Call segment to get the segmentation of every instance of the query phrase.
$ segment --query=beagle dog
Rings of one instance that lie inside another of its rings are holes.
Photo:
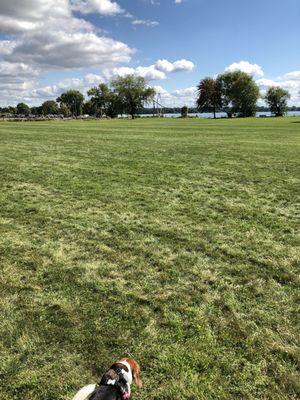
[[[142,388],[142,381],[140,377],[140,366],[133,358],[122,358],[114,363],[110,368],[103,376],[99,384],[91,384],[80,389],[72,400],[129,400],[131,393],[131,386],[133,379],[138,387]]]

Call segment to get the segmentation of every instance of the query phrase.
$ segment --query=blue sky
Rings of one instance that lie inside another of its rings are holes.
[[[263,93],[269,86],[278,85],[286,88],[292,93],[291,104],[300,104],[300,0],[294,0],[225,0],[62,0],[11,0],[0,5],[0,75],[1,105],[14,104],[22,100],[30,104],[38,104],[49,98],[56,98],[61,92],[70,88],[76,88],[84,92],[90,87],[118,75],[129,73],[144,76],[161,94],[166,105],[193,105],[195,95],[195,87],[201,78],[228,70],[240,69],[253,75]]]

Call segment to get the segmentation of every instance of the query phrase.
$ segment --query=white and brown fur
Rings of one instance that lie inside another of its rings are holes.
[[[139,365],[134,359],[130,358],[122,358],[114,363],[113,365],[117,365],[120,366],[120,364],[124,366],[126,370],[129,369],[129,374],[131,374],[131,381],[135,380],[134,381],[139,388],[143,387],[142,386],[142,381],[140,377],[140,367]],[[97,386],[96,384],[91,384],[86,386],[85,386],[76,393],[72,400],[88,400],[92,394],[95,390]],[[129,384],[128,382],[128,393],[131,394],[130,382]],[[100,400],[107,400],[102,395],[99,399]],[[114,391],[114,387],[111,387],[111,390]]]

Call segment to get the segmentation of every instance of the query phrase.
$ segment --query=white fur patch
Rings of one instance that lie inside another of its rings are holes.
[[[95,384],[92,384],[88,385],[79,390],[73,398],[72,400],[87,400],[94,391],[96,387],[96,385]]]
[[[129,372],[126,371],[122,369],[122,373],[125,379],[129,384],[130,386],[132,383],[132,371],[130,365],[127,361],[120,361],[121,364],[125,365],[128,369]]]

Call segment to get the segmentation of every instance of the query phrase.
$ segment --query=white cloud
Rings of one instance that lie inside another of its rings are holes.
[[[131,22],[133,26],[134,25],[143,25],[149,27],[154,27],[159,25],[159,22],[155,21],[144,20],[136,19]]]
[[[0,4],[0,12],[1,16],[0,27],[8,33],[15,33],[25,25],[27,27],[9,40],[0,41],[0,54],[6,62],[24,63],[43,70],[73,68],[80,68],[128,62],[133,52],[126,44],[100,35],[88,21],[74,17],[71,11],[70,4],[67,0],[25,0],[10,0],[9,4]],[[12,20],[15,25],[10,27]]]
[[[70,78],[66,79],[56,84],[42,87],[32,90],[32,97],[37,98],[44,100],[51,98],[55,98],[59,96],[63,92],[67,90],[73,89],[82,91],[85,94],[90,87],[96,86],[105,81],[102,76],[93,74],[89,74],[82,78]]]
[[[244,72],[255,77],[263,77],[264,75],[264,73],[262,69],[259,65],[255,64],[252,64],[247,61],[239,61],[241,62],[236,62],[228,66],[225,70],[225,72],[231,72],[239,70]]]
[[[3,56],[11,54],[16,44],[16,42],[12,40],[4,40],[0,41],[0,56]]]
[[[3,62],[0,62],[0,79],[4,79],[8,80],[18,78],[18,79],[23,78],[29,77],[31,78],[38,75],[39,71],[39,70],[33,68],[33,67],[23,63],[10,63],[5,61],[1,61]]]
[[[53,18],[70,18],[71,14],[68,0],[11,0],[0,2],[0,31],[7,33],[11,33],[29,31],[37,28],[43,25],[44,19]]]
[[[260,89],[263,90],[268,89],[270,87],[274,86],[278,86],[278,82],[275,81],[270,79],[264,78],[256,80],[256,82]]]
[[[6,105],[14,103],[15,99],[19,99],[28,90],[33,88],[36,84],[35,79],[38,75],[40,71],[30,66],[23,63],[11,63],[4,61],[0,61],[0,82],[1,98],[1,102],[6,104]]]
[[[70,32],[58,30],[49,32],[36,32],[24,35],[23,39],[17,42],[11,54],[6,56],[6,60],[13,62],[23,62],[44,69],[70,69],[88,67],[125,62],[129,62],[132,52],[127,45],[109,38],[104,37],[100,37],[93,32]]]
[[[148,67],[144,67],[140,66],[135,69],[135,75],[144,77],[145,79],[149,81],[152,80],[158,80],[165,79],[166,77],[165,73],[156,69],[155,66],[156,65],[152,65]]]
[[[172,63],[167,60],[163,59],[162,60],[158,60],[155,64],[156,69],[162,71],[166,73],[169,73],[183,71],[192,71],[195,67],[196,66],[192,62],[185,59],[183,59],[176,61]]]
[[[195,101],[195,97],[197,93],[197,87],[196,87],[192,86],[194,87],[190,87],[183,89],[175,90],[173,93],[174,96],[178,98],[193,98],[194,102]]]
[[[298,81],[300,81],[300,71],[293,71],[291,72],[290,72],[284,75],[285,80],[286,79],[290,79]]]
[[[124,11],[117,2],[116,2],[109,0],[71,0],[71,5],[73,10],[79,12],[83,14],[98,13],[104,15],[114,15],[119,14],[124,12]]]
[[[184,59],[173,62],[173,63],[169,61],[164,59],[165,60],[158,60],[156,63],[149,66],[139,66],[135,68],[125,67],[114,68],[109,70],[105,70],[104,74],[108,79],[112,77],[117,76],[134,75],[144,77],[147,81],[158,80],[162,80],[167,78],[167,73],[174,73],[182,71],[190,71],[194,68],[194,64],[190,61]]]

